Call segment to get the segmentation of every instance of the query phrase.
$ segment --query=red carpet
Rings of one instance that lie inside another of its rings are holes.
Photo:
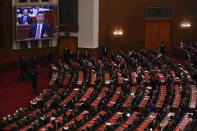
[[[21,107],[28,107],[31,100],[37,96],[33,94],[32,86],[31,85],[31,81],[18,81],[17,78],[19,75],[20,74],[19,71],[14,71],[16,72],[9,72],[5,74],[2,74],[2,81],[0,84],[0,119],[2,119],[2,117],[8,115],[9,113],[13,113],[18,109]],[[48,88],[48,84],[50,79],[49,70],[48,66],[43,68],[40,68],[40,73],[38,77],[38,92],[41,93],[44,89]]]
[[[15,56],[11,57],[0,57],[0,63],[3,63],[11,61],[18,61],[20,58],[20,56]]]

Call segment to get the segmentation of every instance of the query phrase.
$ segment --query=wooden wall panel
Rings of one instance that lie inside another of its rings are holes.
[[[158,46],[159,42],[159,22],[157,21],[148,21],[146,24],[145,35],[146,39],[145,37],[145,48],[148,50],[152,48],[155,48],[156,49],[159,45]]]
[[[2,9],[2,18],[1,16],[2,29],[1,31],[3,35],[2,36],[1,41],[3,54],[5,56],[9,56],[11,51],[12,43],[13,36],[12,29],[13,28],[12,25],[12,1],[10,0],[2,0],[0,4],[1,4],[2,7],[1,11]]]
[[[159,24],[159,41],[160,45],[162,41],[163,43],[164,41],[165,45],[167,51],[170,51],[171,47],[170,48],[171,40],[171,21],[160,21]]]
[[[63,56],[64,48],[67,48],[74,53],[76,53],[77,49],[77,45],[78,41],[77,43],[77,37],[60,37],[59,42],[59,54],[62,58]]]
[[[60,31],[71,32],[77,32],[78,30],[78,0],[59,0],[59,16],[60,20],[59,21]]]
[[[0,5],[0,18],[4,17],[3,16],[3,7],[1,3]],[[3,32],[1,36],[0,34],[0,40],[1,40],[0,44],[0,48],[3,48],[3,43],[2,42],[3,36]],[[2,24],[2,20],[0,20],[0,29],[2,32],[3,25]]]
[[[173,19],[171,19],[171,32],[170,47],[175,52],[176,47],[179,45],[180,41],[189,42],[197,42],[197,25],[196,18],[189,17],[189,9],[195,5],[197,5],[197,1],[191,0],[166,0],[164,1],[152,0],[108,0],[100,0],[100,18],[99,37],[100,51],[104,44],[108,43],[112,51],[117,49],[117,50],[121,48],[126,49],[130,48],[134,49],[145,48],[145,26],[146,22],[145,15],[145,11],[146,7],[173,7]],[[120,29],[122,27],[124,35],[117,38],[112,35],[113,30],[115,29],[118,24]],[[191,23],[191,28],[186,30],[181,28],[181,24],[185,21]]]
[[[84,54],[86,51],[90,54],[96,57],[97,58],[101,57],[102,53],[100,51],[99,53],[99,48],[92,48],[94,49],[88,48],[79,48],[77,49],[81,52],[80,53]]]
[[[171,21],[169,20],[160,20],[154,21],[150,20],[152,21],[148,21],[146,22],[145,35],[145,48],[148,50],[152,48],[158,49],[160,46],[161,42],[164,42],[166,47],[166,50],[169,51],[170,51],[171,45],[170,47],[171,41]]]

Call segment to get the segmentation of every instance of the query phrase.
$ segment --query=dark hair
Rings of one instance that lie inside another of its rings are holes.
[[[42,11],[38,11],[37,13],[38,14],[36,15],[41,14],[45,15],[46,14]]]
[[[28,9],[24,9],[23,12],[26,10],[29,14],[29,10]]]

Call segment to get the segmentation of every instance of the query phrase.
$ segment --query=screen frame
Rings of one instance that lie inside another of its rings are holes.
[[[26,4],[24,5],[15,5],[14,8],[14,21],[13,19],[14,25],[14,32],[12,33],[14,33],[13,37],[14,35],[14,39],[16,42],[25,41],[29,41],[36,40],[40,41],[45,40],[57,40],[59,37],[59,8],[58,4],[34,4],[28,5],[30,4]],[[57,28],[56,33],[57,31],[57,36],[55,37],[42,38],[38,39],[31,38],[25,39],[17,39],[17,8],[22,7],[31,7],[33,6],[53,6],[57,9],[56,13],[57,19]]]

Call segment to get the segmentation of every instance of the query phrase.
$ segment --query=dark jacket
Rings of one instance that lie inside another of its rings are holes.
[[[28,16],[27,15],[26,21],[28,24],[32,24],[33,20],[32,21],[32,17]],[[24,16],[20,17],[18,22],[20,23],[18,24],[25,24],[23,22]]]
[[[41,34],[41,38],[47,38],[43,36],[43,34],[47,34],[49,38],[50,37],[53,37],[53,32],[50,24],[43,23]],[[33,24],[30,28],[29,38],[35,38],[37,29],[37,24]]]

